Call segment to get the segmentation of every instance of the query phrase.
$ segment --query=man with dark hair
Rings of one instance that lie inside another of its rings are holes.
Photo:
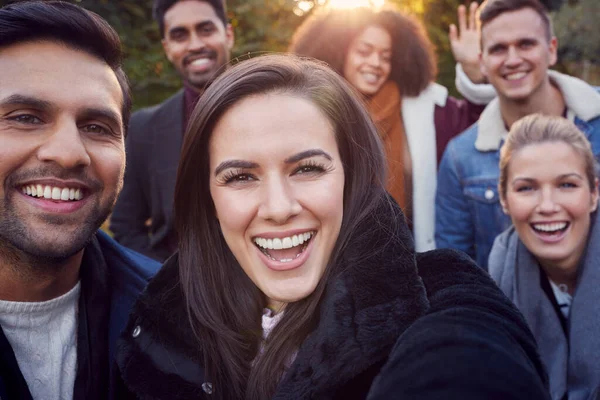
[[[123,189],[111,218],[111,229],[119,243],[162,261],[177,249],[177,241],[173,227],[173,194],[183,135],[194,106],[207,85],[224,71],[229,61],[234,39],[232,27],[227,23],[224,0],[155,0],[154,12],[162,37],[162,43],[166,56],[175,67],[184,82],[184,88],[159,105],[138,111],[132,116],[126,145],[128,162]]]
[[[563,116],[574,121],[590,140],[595,156],[600,157],[600,95],[597,90],[579,79],[549,70],[557,61],[557,39],[553,36],[551,21],[543,5],[537,0],[489,0],[481,6],[481,45],[480,64],[482,72],[494,87],[498,96],[486,107],[477,123],[451,141],[445,151],[439,170],[436,200],[436,243],[440,248],[449,247],[465,251],[475,259],[479,265],[485,268],[495,237],[510,226],[511,220],[502,210],[498,197],[499,151],[512,124],[520,118],[533,113]]]
[[[18,2],[0,9],[0,202],[0,399],[105,399],[111,390],[110,369],[116,338],[124,326],[133,301],[159,267],[157,263],[122,247],[98,229],[110,212],[121,188],[125,164],[124,138],[131,104],[128,83],[121,67],[120,41],[115,31],[99,16],[67,2]]]

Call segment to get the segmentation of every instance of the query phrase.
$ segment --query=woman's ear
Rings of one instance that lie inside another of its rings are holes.
[[[505,198],[504,195],[500,194],[500,202],[502,209],[503,213],[507,215],[510,215],[507,203]]]
[[[592,200],[591,208],[592,206],[591,212],[592,212],[596,211],[598,207],[599,195],[599,190],[598,185],[599,187],[599,182],[598,178],[595,178],[594,185],[594,187],[592,191],[592,197],[591,202]]]

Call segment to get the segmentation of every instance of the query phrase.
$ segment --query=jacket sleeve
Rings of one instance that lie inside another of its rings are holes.
[[[418,269],[426,287],[431,306],[427,314],[419,319],[400,336],[387,362],[374,382],[367,400],[376,400],[406,398],[416,400],[453,399],[462,400],[549,399],[547,375],[537,351],[535,341],[523,317],[516,308],[495,285],[488,275],[465,256],[453,250],[440,250],[417,255]]]
[[[124,179],[124,185],[114,208],[111,218],[110,229],[119,243],[143,254],[149,254],[149,230],[146,224],[150,216],[150,209],[145,194],[143,168],[143,161],[147,154],[143,154],[146,149],[136,147],[138,136],[145,133],[141,127],[145,125],[140,120],[144,116],[139,112],[132,115],[128,136],[126,140],[126,156],[127,164]]]
[[[468,201],[463,192],[461,179],[455,156],[455,142],[451,141],[444,153],[438,173],[437,186],[435,202],[435,236],[437,248],[451,248],[460,250],[475,258],[475,248],[474,227],[469,208]]]
[[[495,98],[497,94],[492,84],[476,84],[471,81],[464,71],[461,65],[457,62],[456,67],[456,71],[455,84],[458,91],[465,99],[474,104],[481,105],[485,105]]]

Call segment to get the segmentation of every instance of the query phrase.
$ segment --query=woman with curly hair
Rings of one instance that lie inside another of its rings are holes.
[[[433,47],[421,23],[414,18],[392,9],[377,11],[366,9],[329,9],[312,15],[298,29],[294,35],[289,50],[299,55],[311,57],[325,62],[361,93],[385,143],[389,174],[387,189],[402,208],[412,226],[417,251],[425,251],[434,248],[434,204],[438,163],[449,140],[476,121],[484,107],[473,103],[484,103],[490,99],[479,100],[474,93],[467,93],[469,88],[489,85],[472,85],[473,75],[466,75],[461,68],[456,69],[463,81],[459,88],[465,96],[471,95],[472,103],[449,96],[446,88],[434,82],[437,74],[436,58]],[[477,4],[472,4],[469,13],[469,28],[474,32]],[[466,26],[464,5],[458,9],[462,34]],[[469,44],[471,54],[478,55],[479,43],[472,39]],[[456,54],[457,30],[451,27],[450,38]],[[464,67],[465,72],[479,69]]]

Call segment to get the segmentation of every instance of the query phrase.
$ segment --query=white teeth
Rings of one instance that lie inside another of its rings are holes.
[[[74,200],[81,200],[83,196],[81,189],[65,188],[56,187],[48,186],[44,186],[40,184],[35,185],[30,185],[22,187],[22,192],[32,197],[35,197],[48,199],[65,201]]]
[[[200,66],[204,65],[210,62],[211,61],[210,59],[202,58],[200,59],[195,60],[190,63],[191,65]]]
[[[506,79],[509,80],[517,80],[522,78],[525,77],[526,73],[524,72],[516,72],[518,73],[513,73],[506,76]]]
[[[378,75],[370,73],[363,73],[362,75],[365,80],[369,83],[372,84],[376,83],[379,79]]]
[[[254,238],[254,242],[260,247],[264,249],[270,249],[275,250],[292,248],[300,245],[309,240],[314,234],[314,232],[306,232],[306,233],[295,235],[288,237],[269,239],[262,238],[258,237]]]
[[[293,241],[290,237],[286,237],[282,239],[282,248],[284,249],[288,249],[293,247]]]
[[[534,229],[545,232],[553,232],[561,230],[567,227],[567,223],[565,222],[561,222],[557,223],[545,223],[533,224]]]

